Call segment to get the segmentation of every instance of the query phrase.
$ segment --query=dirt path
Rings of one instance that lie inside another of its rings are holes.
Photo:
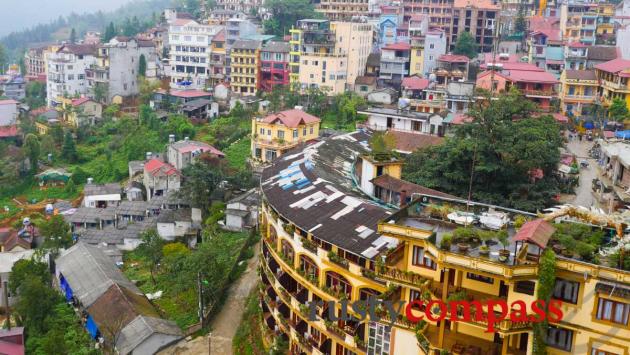
[[[220,312],[214,319],[211,325],[211,332],[212,336],[211,345],[211,354],[229,355],[233,354],[232,349],[232,339],[235,335],[246,307],[246,299],[258,282],[257,268],[259,255],[259,245],[254,245],[254,257],[248,260],[248,264],[247,268],[239,279],[230,287],[226,301]],[[210,354],[208,336],[202,336],[189,341],[184,340],[173,346],[159,353],[163,355],[206,354]]]

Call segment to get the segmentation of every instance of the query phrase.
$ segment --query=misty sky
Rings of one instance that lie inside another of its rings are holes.
[[[0,36],[41,23],[46,23],[59,17],[60,15],[65,16],[73,11],[79,14],[86,12],[113,10],[126,3],[132,0],[0,0]]]

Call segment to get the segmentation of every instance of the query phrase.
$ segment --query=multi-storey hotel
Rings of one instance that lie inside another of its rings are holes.
[[[281,337],[288,340],[291,354],[533,354],[534,326],[530,321],[507,319],[496,323],[496,332],[486,332],[489,314],[498,310],[483,304],[480,319],[456,322],[446,319],[413,323],[405,315],[393,319],[385,309],[375,308],[380,320],[340,321],[341,301],[353,302],[373,298],[395,301],[473,301],[534,302],[541,288],[552,290],[551,299],[562,301],[562,319],[542,328],[547,354],[628,354],[630,346],[630,272],[616,269],[608,248],[588,252],[559,243],[557,231],[575,227],[575,222],[559,222],[557,216],[569,220],[579,217],[599,226],[591,230],[589,223],[579,226],[591,237],[603,229],[601,245],[614,245],[616,236],[607,229],[614,227],[620,232],[627,226],[610,217],[598,215],[568,206],[546,215],[537,215],[444,197],[401,193],[402,208],[386,205],[368,197],[362,188],[366,179],[386,174],[397,161],[387,156],[368,156],[369,132],[357,132],[325,139],[282,157],[263,172],[261,180],[263,203],[261,217],[262,246],[260,291],[264,325],[273,339]],[[440,314],[440,308],[422,308],[411,310],[416,317],[423,313]],[[307,304],[324,300],[314,319]],[[338,302],[336,306],[330,306],[326,301]],[[555,280],[549,277],[549,270],[555,274]],[[357,314],[351,306],[348,314]]]

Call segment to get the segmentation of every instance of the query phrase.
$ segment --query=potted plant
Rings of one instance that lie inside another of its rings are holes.
[[[457,242],[458,251],[466,253],[470,248],[470,244],[462,242],[458,243]]]
[[[502,231],[498,233],[497,238],[502,246],[503,246],[503,249],[499,250],[499,260],[501,261],[505,261],[509,258],[510,252],[507,248],[509,247],[509,244],[508,235],[506,231]]]
[[[452,235],[448,234],[447,234],[443,236],[440,243],[440,248],[443,250],[450,250],[452,242]]]
[[[482,243],[482,244],[479,248],[479,254],[482,255],[489,255],[490,250],[488,245],[488,241],[490,241],[494,236],[496,234],[490,231],[482,230],[478,232],[478,236]]]

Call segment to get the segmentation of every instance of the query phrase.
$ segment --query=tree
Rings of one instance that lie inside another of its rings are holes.
[[[11,273],[9,276],[9,289],[12,294],[16,294],[18,290],[24,282],[25,280],[32,279],[37,279],[44,284],[50,284],[51,280],[51,275],[49,271],[47,263],[32,259],[20,259],[12,266]]]
[[[64,136],[64,131],[61,125],[53,125],[50,132],[50,136],[52,137],[55,144],[55,145],[60,146],[63,144]]]
[[[49,284],[45,284],[40,280],[36,278],[25,279],[21,284],[18,290],[20,296],[15,306],[15,310],[23,326],[31,332],[40,333],[46,332],[45,321],[53,307],[61,301],[61,295],[53,288]]]
[[[497,100],[490,100],[490,96],[478,101],[468,114],[473,117],[473,122],[465,124],[456,129],[453,137],[447,137],[442,144],[418,151],[409,155],[403,170],[405,180],[462,197],[467,199],[472,175],[472,198],[476,200],[531,211],[541,210],[551,204],[558,190],[558,184],[553,175],[560,158],[559,148],[562,144],[558,125],[551,116],[531,117],[536,105],[529,101],[522,99],[522,95],[514,89]],[[541,172],[543,177],[534,177],[534,172]]]
[[[69,39],[69,41],[71,44],[75,44],[77,41],[77,34],[75,28],[72,28],[71,31]]]
[[[143,243],[138,248],[141,255],[146,258],[150,266],[151,278],[154,285],[156,282],[155,276],[156,270],[158,265],[162,259],[163,255],[163,249],[165,242],[159,235],[155,229],[150,229],[142,234],[141,238]]]
[[[554,291],[556,275],[556,257],[554,253],[551,249],[545,249],[540,257],[539,266],[539,284],[537,291],[536,298],[545,302],[544,312],[549,315],[548,306]],[[547,354],[546,347],[546,340],[549,322],[546,318],[543,322],[534,322],[533,325],[534,336],[533,343],[533,353],[536,355],[543,355]]]
[[[145,57],[144,54],[141,54],[139,58],[139,64],[138,75],[143,78],[146,77],[147,62]]]
[[[199,208],[203,211],[207,211],[210,206],[212,194],[219,185],[226,177],[222,168],[224,163],[218,159],[207,158],[209,159],[200,159],[183,169],[182,173],[185,178],[179,193],[190,202],[192,206]]]
[[[629,114],[628,108],[624,100],[620,98],[614,98],[608,110],[609,116],[613,121],[621,122],[628,118]]]
[[[265,33],[280,36],[288,34],[290,28],[296,24],[297,20],[308,18],[320,18],[323,16],[319,13],[315,12],[314,6],[307,0],[270,0],[265,3],[265,7],[270,11],[272,15],[269,20],[265,20],[263,24],[264,25]]]
[[[477,48],[478,46],[476,42],[474,37],[467,31],[465,31],[459,35],[455,44],[453,54],[464,55],[471,59],[475,58],[477,55]]]
[[[25,138],[24,146],[26,153],[29,158],[31,174],[34,175],[38,172],[38,165],[39,157],[41,153],[39,140],[36,135],[32,134],[28,134]]]
[[[48,221],[43,222],[39,227],[40,233],[44,238],[43,249],[49,250],[56,255],[59,249],[70,247],[73,243],[69,225],[66,223],[61,215],[56,215],[51,217]]]
[[[527,24],[525,16],[525,6],[522,2],[519,6],[517,17],[515,20],[514,27],[514,32],[518,34],[519,33],[523,34],[524,35],[527,29]]]
[[[65,133],[62,149],[62,153],[61,154],[63,158],[70,162],[74,162],[78,159],[77,155],[76,146],[71,131],[67,130]]]
[[[108,84],[104,83],[95,83],[95,84],[92,89],[92,93],[95,101],[102,103],[107,99],[108,95]]]
[[[0,46],[0,73],[4,73],[4,69],[7,64],[8,58],[8,56],[5,49],[1,43]]]
[[[116,36],[117,32],[113,22],[110,22],[108,26],[106,27],[102,40],[105,43],[109,42],[112,39]]]

